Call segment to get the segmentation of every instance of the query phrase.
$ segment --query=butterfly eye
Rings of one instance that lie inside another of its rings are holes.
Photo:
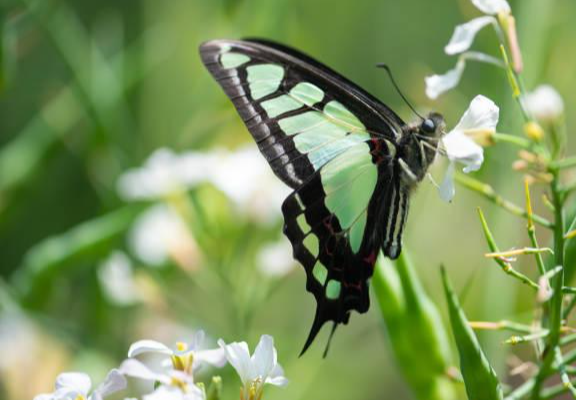
[[[428,118],[423,121],[421,125],[421,130],[425,133],[434,133],[436,129],[436,127],[434,122],[432,119]]]

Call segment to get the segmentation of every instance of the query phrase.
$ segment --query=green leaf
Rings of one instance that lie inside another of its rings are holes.
[[[94,258],[94,254],[100,257],[109,251],[109,244],[125,233],[141,210],[143,206],[134,204],[85,222],[62,234],[50,237],[45,239],[33,247],[25,254],[23,263],[19,268],[14,277],[14,283],[23,302],[32,297],[37,290],[50,286],[45,281],[69,265],[82,259],[89,257]]]
[[[448,304],[449,311],[453,334],[456,342],[460,357],[460,366],[464,380],[469,400],[503,400],[503,394],[500,382],[495,372],[489,363],[481,348],[476,336],[470,327],[467,319],[452,288],[444,268],[441,269],[443,283]]]
[[[377,262],[372,283],[385,325],[386,325],[391,348],[407,382],[419,400],[448,400],[457,398],[455,386],[448,373],[451,366],[451,358],[447,333],[441,321],[441,317],[436,307],[426,294],[412,266],[405,249],[395,264],[381,255]]]

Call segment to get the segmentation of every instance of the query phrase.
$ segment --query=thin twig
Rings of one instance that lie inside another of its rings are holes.
[[[503,320],[498,322],[484,321],[470,321],[469,325],[472,329],[479,330],[507,330],[520,333],[529,334],[534,333],[534,329],[531,326],[510,321]]]
[[[539,244],[536,235],[536,233],[533,216],[534,217],[531,200],[529,185],[528,180],[525,180],[525,195],[526,201],[527,223],[527,230],[531,243],[533,247],[538,248]],[[542,275],[546,273],[546,268],[541,254],[535,252],[535,257],[540,274]]]
[[[509,262],[505,258],[501,257],[494,258],[494,260],[501,268],[503,272],[519,280],[523,283],[526,284],[536,290],[539,290],[539,285],[533,281],[527,276],[515,270]],[[493,236],[489,228],[486,220],[480,208],[478,208],[478,211],[482,226],[488,245],[490,249],[493,253],[498,253],[500,252],[496,244]]]
[[[576,167],[576,156],[571,157],[567,158],[550,163],[549,167],[554,170],[557,170],[571,168]]]
[[[513,257],[519,255],[527,255],[538,254],[547,252],[553,254],[553,250],[549,248],[525,247],[527,248],[516,249],[498,252],[486,253],[485,256],[487,258],[506,258]]]
[[[524,218],[528,217],[527,211],[521,207],[503,198],[495,192],[491,186],[461,173],[457,173],[455,176],[455,180],[461,185],[482,195],[489,200],[513,214]],[[533,213],[532,217],[534,222],[549,229],[554,229],[554,224],[545,218]]]

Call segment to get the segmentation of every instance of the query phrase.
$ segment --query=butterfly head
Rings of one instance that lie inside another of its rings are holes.
[[[420,150],[415,153],[413,163],[418,163],[417,170],[421,172],[417,176],[418,180],[422,179],[428,167],[434,160],[438,151],[439,142],[446,128],[443,116],[439,113],[431,112],[416,125],[412,125],[412,138],[418,145],[414,147]]]
[[[443,116],[441,114],[434,112],[430,112],[427,117],[423,119],[419,127],[419,132],[420,136],[424,139],[439,139],[442,135],[445,130],[445,124]]]

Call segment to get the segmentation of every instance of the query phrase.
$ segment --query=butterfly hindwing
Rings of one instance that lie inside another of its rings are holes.
[[[276,175],[295,191],[284,201],[285,234],[292,243],[295,258],[304,266],[307,276],[307,290],[314,294],[317,302],[316,316],[305,349],[309,346],[324,322],[347,323],[351,309],[364,313],[369,308],[368,285],[380,247],[389,258],[396,258],[400,251],[400,240],[408,202],[408,192],[402,186],[397,163],[397,140],[405,123],[392,111],[369,94],[327,67],[292,49],[269,42],[216,40],[202,45],[200,49],[202,60],[230,98]]]

